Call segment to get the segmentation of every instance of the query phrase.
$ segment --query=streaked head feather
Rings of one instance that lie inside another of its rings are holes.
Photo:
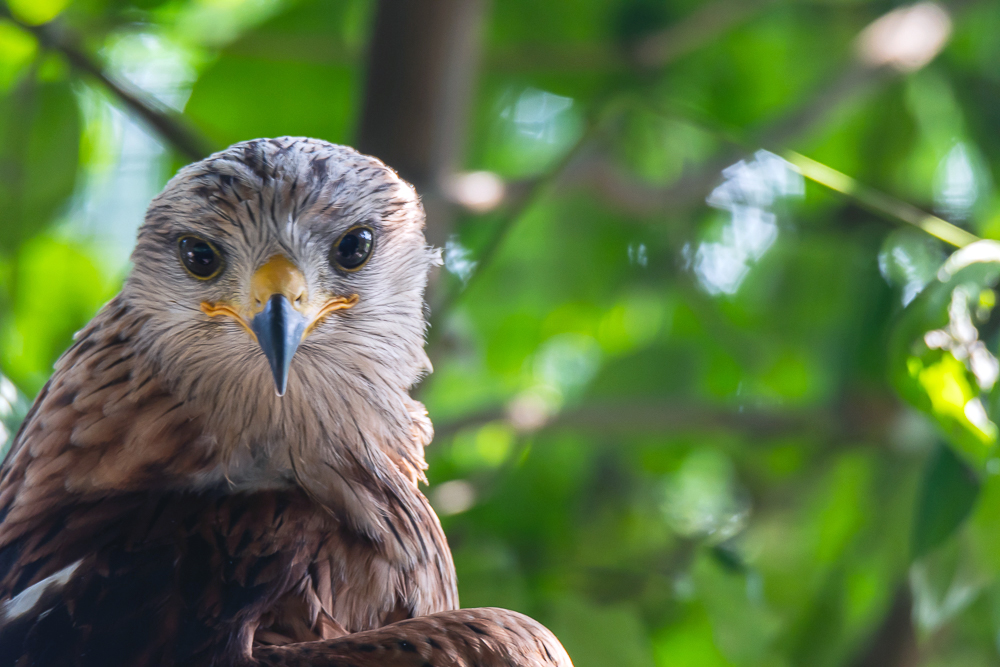
[[[423,294],[429,269],[439,259],[423,237],[424,214],[415,190],[381,162],[349,148],[311,139],[285,137],[240,143],[180,171],[152,203],[141,230],[121,299],[145,319],[135,344],[179,397],[200,406],[225,462],[218,473],[238,486],[264,487],[296,479],[318,498],[334,504],[372,508],[363,484],[338,480],[359,467],[373,472],[399,466],[422,476],[424,439],[431,433],[421,406],[409,398],[407,391],[430,367],[423,348],[425,329]],[[249,300],[250,277],[268,258],[280,252],[301,268],[312,294],[358,294],[359,304],[326,319],[303,343],[292,362],[286,396],[276,396],[266,360],[255,342],[235,321],[208,317],[198,308],[201,302]],[[375,229],[377,249],[363,269],[352,274],[335,271],[328,259],[331,244],[348,228],[362,223]],[[178,260],[176,240],[187,233],[210,240],[223,251],[227,267],[215,281],[198,281],[188,274]]]

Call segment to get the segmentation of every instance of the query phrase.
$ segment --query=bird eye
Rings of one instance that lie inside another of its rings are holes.
[[[337,267],[346,271],[355,271],[361,268],[367,261],[371,255],[374,248],[374,233],[369,227],[353,227],[346,232],[331,246],[330,261]]]
[[[210,242],[193,236],[183,236],[178,240],[178,245],[181,262],[191,275],[200,280],[207,280],[213,278],[219,274],[223,267],[223,261],[220,253]]]

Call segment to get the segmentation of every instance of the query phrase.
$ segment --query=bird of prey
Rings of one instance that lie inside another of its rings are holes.
[[[428,270],[439,258],[423,239],[423,211],[413,188],[376,159],[318,140],[287,137],[241,143],[181,170],[149,207],[123,288],[77,336],[37,398],[0,469],[0,666],[247,666],[262,665],[420,667],[571,666],[568,656],[550,632],[525,616],[498,609],[459,610],[453,561],[438,519],[418,488],[425,469],[423,450],[433,434],[425,410],[407,391],[430,367],[423,348],[425,326],[423,294]]]

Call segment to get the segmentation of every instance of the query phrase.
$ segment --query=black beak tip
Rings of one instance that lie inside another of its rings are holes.
[[[307,322],[305,317],[293,308],[289,300],[281,294],[275,294],[270,297],[263,310],[255,316],[251,322],[251,327],[255,334],[262,351],[267,359],[273,375],[277,396],[283,396],[286,391],[291,360],[300,344]]]

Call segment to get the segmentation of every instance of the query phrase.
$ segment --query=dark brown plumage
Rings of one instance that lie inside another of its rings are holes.
[[[254,654],[260,666],[299,667],[325,665],[331,667],[425,667],[429,665],[491,667],[569,665],[569,659],[561,645],[543,626],[523,615],[503,609],[482,608],[442,612],[429,616],[401,621],[392,625],[327,642],[316,642],[309,646],[261,648]]]
[[[459,611],[450,551],[437,518],[418,488],[431,429],[422,408],[406,391],[424,370],[422,289],[434,255],[422,244],[422,214],[412,189],[377,161],[320,141],[284,138],[246,142],[183,170],[150,207],[124,290],[78,336],[30,411],[0,471],[0,665],[337,665],[534,666],[571,664],[555,638],[537,623],[512,612],[488,609]],[[177,240],[193,236],[219,250],[221,270],[205,280],[180,266]],[[338,268],[332,244],[360,225],[371,232],[375,250],[358,271]],[[298,313],[304,319],[284,370],[259,336]],[[262,301],[284,309],[274,316]]]

